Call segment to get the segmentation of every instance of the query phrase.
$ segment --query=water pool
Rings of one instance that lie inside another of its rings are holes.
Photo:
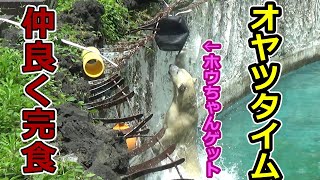
[[[320,180],[320,62],[315,62],[283,76],[281,78],[276,86],[273,90],[282,92],[282,106],[276,116],[277,119],[282,120],[282,127],[275,136],[275,142],[274,149],[272,156],[281,168],[285,176],[285,179],[292,180]],[[256,125],[251,118],[251,115],[246,108],[247,103],[253,99],[254,95],[251,93],[224,111],[216,118],[223,120],[223,138],[219,143],[223,148],[222,158],[218,162],[224,169],[223,174],[219,175],[220,179],[228,180],[231,179],[247,179],[246,175],[247,171],[252,168],[256,155],[260,148],[260,144],[250,145],[247,140],[247,133],[262,127],[266,124]]]

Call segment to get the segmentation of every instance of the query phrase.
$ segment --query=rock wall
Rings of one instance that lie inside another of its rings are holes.
[[[209,2],[195,9],[190,13],[186,15],[190,30],[190,36],[186,46],[186,51],[182,58],[179,58],[179,63],[198,80],[197,86],[198,104],[201,123],[205,118],[207,112],[203,109],[205,100],[202,93],[202,87],[205,83],[202,80],[202,56],[205,52],[201,49],[201,45],[205,40],[210,39],[223,44],[223,48],[220,52],[223,67],[220,84],[222,87],[221,101],[225,108],[249,92],[249,87],[251,83],[247,69],[247,65],[256,61],[254,50],[248,47],[247,40],[252,35],[247,28],[247,24],[250,20],[249,13],[249,7],[252,5],[261,4],[262,1],[254,0],[250,1],[224,0],[209,0]],[[158,130],[161,126],[164,115],[169,107],[173,96],[172,89],[172,83],[167,72],[170,64],[174,64],[177,52],[165,52],[158,49],[155,44],[151,44],[151,48],[141,49],[139,53],[129,60],[127,65],[124,70],[124,74],[136,93],[134,100],[136,110],[148,114],[153,112],[154,116],[151,122],[154,130]],[[286,0],[276,1],[283,7],[284,13],[283,17],[278,23],[278,31],[284,38],[284,43],[276,55],[270,60],[279,61],[283,64],[282,74],[289,71],[316,60],[320,59],[318,50],[320,46],[319,35],[320,26],[319,21],[320,14],[319,10],[320,4],[319,0],[298,0],[294,1]]]

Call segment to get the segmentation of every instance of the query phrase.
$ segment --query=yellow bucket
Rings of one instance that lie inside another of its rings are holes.
[[[132,129],[125,123],[119,123],[117,124],[113,127],[113,130],[118,130],[124,132],[122,133],[126,133]],[[129,151],[130,151],[136,148],[137,138],[135,137],[131,138],[127,138],[126,141],[127,146]]]
[[[96,78],[100,76],[104,73],[105,69],[105,66],[102,58],[98,49],[94,47],[89,47],[87,48],[95,52],[92,52],[85,50],[82,52],[83,66],[84,71],[86,75],[92,78]]]

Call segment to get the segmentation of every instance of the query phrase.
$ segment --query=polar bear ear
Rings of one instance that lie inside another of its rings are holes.
[[[198,78],[193,78],[194,85],[195,84],[196,84],[198,80],[196,79]]]

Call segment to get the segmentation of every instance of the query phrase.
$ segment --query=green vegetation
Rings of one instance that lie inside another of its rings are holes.
[[[1,159],[0,164],[0,179],[22,179],[26,178],[21,173],[21,167],[24,163],[24,158],[20,156],[19,149],[29,144],[23,143],[20,138],[21,129],[20,128],[20,110],[23,108],[30,108],[34,106],[34,102],[23,94],[23,86],[36,76],[34,75],[24,75],[20,74],[20,66],[23,61],[23,54],[18,50],[5,47],[0,47],[0,107],[1,105],[0,114],[0,155]],[[84,179],[95,176],[92,174],[85,173],[82,167],[75,163],[58,161],[59,170],[56,176],[50,176],[46,174],[26,177],[29,179],[66,179]],[[59,88],[55,86],[52,80],[39,90],[49,97],[53,102],[55,106],[65,102],[69,98],[63,98],[67,96],[60,92],[58,93],[60,97],[56,97],[51,94],[54,92],[59,91]]]
[[[8,179],[22,179],[23,177],[21,173],[21,166],[24,162],[24,159],[20,156],[19,149],[19,148],[23,147],[23,144],[18,133],[14,132],[12,133],[1,133],[0,136],[0,154],[1,158],[0,167],[0,178],[3,179],[7,178]]]
[[[20,136],[21,131],[20,126],[20,112],[22,108],[31,108],[36,105],[32,100],[24,95],[23,90],[24,85],[31,81],[36,75],[21,75],[20,68],[23,62],[23,52],[17,49],[5,47],[0,38],[0,130],[0,179],[32,179],[36,180],[61,179],[101,179],[93,174],[86,172],[79,164],[71,162],[66,162],[59,160],[60,156],[54,157],[58,162],[59,169],[57,174],[53,176],[44,174],[32,176],[23,176],[21,173],[21,167],[24,163],[24,159],[20,154],[19,149],[31,143],[31,140],[27,143],[22,142]],[[102,17],[102,22],[103,26],[101,32],[89,32],[83,29],[82,25],[73,26],[64,24],[58,27],[57,32],[51,33],[49,39],[55,43],[55,56],[60,55],[62,59],[67,56],[73,56],[72,62],[80,60],[81,50],[63,44],[59,39],[67,39],[73,42],[81,44],[86,41],[84,37],[91,35],[98,36],[104,35],[108,43],[113,43],[125,37],[128,39],[133,39],[136,37],[126,36],[127,30],[135,27],[142,21],[142,17],[147,18],[146,12],[130,12],[115,0],[97,0],[103,4],[106,13]],[[75,98],[62,93],[61,90],[52,79],[39,90],[46,95],[52,100],[54,106],[70,101],[74,101]],[[55,8],[58,14],[62,12],[69,11],[76,0],[58,0],[58,6]],[[17,43],[21,46],[24,41],[22,36]],[[74,79],[78,78],[70,74],[70,78]],[[59,71],[67,71],[60,68]],[[80,100],[79,105],[83,104]],[[16,20],[19,21],[19,16]]]
[[[23,93],[23,89],[24,85],[31,81],[36,75],[24,75],[20,74],[20,67],[23,62],[23,56],[21,51],[15,49],[11,49],[7,47],[1,47],[0,50],[0,105],[1,107],[0,112],[0,116],[1,120],[0,123],[0,133],[9,133],[13,132],[15,128],[19,128],[20,122],[20,110],[23,108],[32,108],[35,104],[30,98],[26,97]],[[52,92],[58,90],[58,87],[55,87],[53,81],[49,81],[44,87],[39,90],[49,97],[54,103],[54,105],[59,105],[65,101],[61,98],[52,96]]]
[[[128,22],[132,22],[127,20],[131,19],[130,18],[129,14],[127,9],[115,2],[117,0],[99,0],[104,6],[105,10],[105,14],[102,17],[102,22],[103,26],[102,31],[103,34],[109,42],[114,42],[120,40],[125,34],[127,29],[128,30],[133,25]]]
[[[76,0],[58,0],[58,5],[55,10],[56,10],[56,11],[58,14],[64,11],[66,11],[70,10],[74,2],[78,1]]]
[[[102,33],[108,43],[112,43],[116,42],[122,38],[126,37],[127,33],[128,30],[132,28],[136,28],[138,24],[142,22],[142,19],[139,17],[143,17],[148,16],[143,12],[138,12],[139,16],[137,16],[137,12],[129,12],[124,6],[120,4],[115,0],[97,0],[104,6],[105,12],[105,14],[101,17],[102,25],[101,33]],[[56,9],[57,12],[68,12],[71,8],[73,4],[77,0],[68,0],[66,1],[62,0],[58,0],[58,6]]]
[[[21,173],[21,167],[24,163],[24,158],[20,156],[19,149],[27,145],[27,143],[23,143],[20,139],[19,133],[6,133],[8,134],[0,133],[0,153],[1,157],[0,168],[0,179],[8,180],[19,179],[42,180],[52,180],[61,179],[65,180],[74,179],[101,179],[94,174],[85,172],[82,166],[76,163],[72,162],[62,161],[58,158],[58,170],[57,174],[52,176],[45,174],[29,176],[23,176]]]
[[[53,176],[45,174],[33,176],[23,176],[21,173],[21,167],[24,163],[24,159],[20,154],[19,149],[29,144],[27,143],[23,143],[20,138],[21,129],[20,128],[20,112],[22,108],[31,108],[36,105],[32,100],[24,95],[23,90],[24,85],[33,79],[37,75],[22,75],[20,72],[20,67],[23,62],[23,52],[19,50],[7,47],[1,45],[0,48],[0,115],[0,155],[1,159],[0,164],[0,179],[32,179],[36,180],[49,179],[92,179],[92,177],[96,178],[94,174],[90,173],[86,173],[80,165],[76,163],[58,161],[58,165],[59,169],[57,174]],[[59,105],[72,98],[62,93],[60,87],[55,86],[53,79],[52,77],[49,82],[40,89],[41,92],[49,97],[55,106]],[[60,30],[50,36],[52,41],[55,35],[58,39],[67,37],[75,42],[79,42],[82,39],[77,38],[77,35],[82,34],[68,26],[63,26]],[[64,45],[58,40],[54,40],[55,44],[55,54],[64,54],[78,57],[80,52],[75,48],[71,48]],[[19,41],[21,46],[23,41]],[[58,97],[54,96],[55,93]]]
[[[23,95],[23,84],[26,84],[30,79],[31,81],[31,76],[24,76],[20,75],[20,66],[22,63],[22,56],[19,51],[3,47],[4,48],[0,48],[0,78],[1,76],[0,85],[0,107],[1,105],[0,114],[1,119],[0,124],[0,133],[7,133],[12,132],[12,129],[17,128],[20,123],[20,112],[21,108],[26,107],[32,107],[33,103],[30,99]]]

